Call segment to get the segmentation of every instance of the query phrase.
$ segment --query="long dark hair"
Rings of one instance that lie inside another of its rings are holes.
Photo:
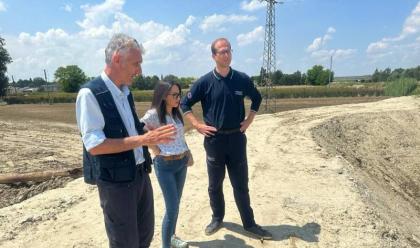
[[[166,116],[166,98],[170,90],[174,85],[178,87],[180,95],[181,93],[181,87],[179,83],[172,81],[159,81],[155,87],[152,102],[151,107],[156,109],[158,116],[160,124],[164,125],[167,124],[165,116]],[[172,108],[172,115],[174,119],[178,119],[184,126],[184,123],[183,118],[178,106],[178,108]]]

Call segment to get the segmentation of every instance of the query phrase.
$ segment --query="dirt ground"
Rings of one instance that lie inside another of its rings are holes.
[[[189,169],[178,221],[178,235],[190,241],[191,247],[382,247],[420,247],[418,198],[419,160],[415,157],[420,145],[418,126],[419,122],[420,98],[404,97],[375,102],[294,110],[273,114],[259,115],[247,133],[250,187],[251,200],[257,222],[275,234],[273,240],[261,242],[250,237],[243,231],[228,178],[224,183],[226,206],[225,227],[212,236],[205,236],[203,231],[211,216],[207,193],[207,176],[201,135],[192,130],[187,135],[187,141],[195,157],[196,164]],[[96,188],[85,184],[82,178],[66,183],[65,187],[47,191],[20,202],[0,209],[0,247],[107,247],[107,242]],[[80,138],[74,125],[55,122],[41,123],[34,113],[36,121],[30,122],[26,117],[21,120],[3,119],[4,113],[1,106],[0,111],[0,173],[47,168],[72,167],[80,164],[81,149]],[[155,175],[151,173],[154,190],[156,223],[153,247],[160,247],[160,232],[164,203]],[[0,192],[2,198],[7,190]]]
[[[6,105],[0,107],[0,174],[52,170],[69,169],[81,166],[81,146],[79,142],[78,132],[75,126],[75,108],[73,103],[67,104],[28,104]],[[6,185],[0,183],[0,208],[20,202],[46,190],[64,186],[72,178],[58,178],[39,183],[22,183]],[[386,97],[356,97],[354,98],[313,98],[291,99],[280,99],[271,103],[267,111],[275,111],[279,112],[296,109],[352,103],[378,101]],[[136,106],[139,117],[150,107],[150,103],[138,102]],[[194,110],[200,116],[201,111],[199,106],[195,106]],[[265,101],[261,107],[260,114],[265,112]],[[186,131],[191,129],[190,123],[186,122]],[[75,146],[69,149],[69,142]]]
[[[420,158],[418,153],[420,149],[420,118],[419,109],[414,110],[382,112],[380,113],[363,113],[334,118],[313,129],[313,134],[318,143],[332,155],[338,155],[350,162],[350,169],[358,183],[360,192],[371,205],[375,206],[377,212],[392,229],[382,234],[394,239],[405,239],[413,246],[420,247],[420,241],[413,236],[420,234]]]

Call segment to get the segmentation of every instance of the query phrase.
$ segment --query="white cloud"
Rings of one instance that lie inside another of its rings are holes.
[[[344,60],[350,58],[354,55],[356,54],[357,50],[355,49],[333,49],[329,50],[323,49],[322,50],[318,50],[311,53],[311,57],[317,61],[322,62],[330,61],[329,60],[331,56],[333,57],[335,61],[340,60]]]
[[[404,36],[404,37],[412,34],[416,34],[420,32],[420,0],[417,5],[414,9],[410,15],[405,21],[401,35]]]
[[[112,34],[119,32],[128,33],[144,44],[146,51],[143,64],[146,69],[149,65],[155,70],[159,70],[164,64],[168,65],[173,64],[185,69],[185,73],[191,73],[198,68],[208,68],[211,62],[210,47],[201,43],[190,40],[190,27],[195,21],[195,17],[190,16],[182,23],[175,27],[171,27],[152,21],[140,23],[129,16],[121,12],[123,1],[111,0],[95,6],[84,6],[84,19],[78,22],[80,29],[77,33],[71,33],[59,28],[50,29],[45,32],[27,33],[21,33],[17,36],[6,36],[7,48],[14,61],[8,66],[9,74],[15,75],[15,79],[41,76],[43,69],[47,69],[49,79],[58,67],[67,65],[76,64],[90,76],[98,75],[103,67],[104,63],[104,49]],[[200,58],[205,51],[210,55],[205,58]],[[181,75],[178,68],[174,73]],[[187,49],[185,43],[191,42]]]
[[[221,32],[226,30],[225,26],[229,24],[238,24],[242,23],[255,21],[257,19],[255,16],[243,15],[222,15],[214,14],[210,16],[206,16],[200,25],[200,29],[204,31],[205,32],[216,30]]]
[[[242,1],[241,4],[241,9],[248,11],[253,11],[258,10],[266,7],[266,2],[264,1],[256,0],[252,0],[250,1]]]
[[[332,39],[332,34],[336,32],[336,29],[333,27],[329,27],[323,37],[318,37],[313,40],[313,41],[306,49],[307,52],[313,52],[321,48],[321,47],[326,45],[327,41]]]
[[[6,6],[3,1],[0,1],[0,12],[5,12],[7,10]]]
[[[62,8],[63,10],[70,13],[71,11],[72,13],[72,5],[70,4],[65,4]]]
[[[239,46],[243,46],[258,41],[262,41],[264,37],[264,28],[261,26],[259,26],[250,32],[243,34],[239,34],[237,37],[237,42]]]
[[[195,23],[196,19],[194,16],[190,15],[187,19],[185,23],[186,26],[191,26]]]
[[[318,37],[316,38],[315,38],[313,42],[307,47],[306,51],[308,52],[312,52],[317,50],[322,46],[323,42],[322,37]]]
[[[334,27],[330,27],[327,29],[327,33],[335,33],[336,31],[336,29]]]
[[[86,30],[92,29],[105,24],[117,13],[121,11],[123,6],[125,2],[124,0],[105,0],[105,2],[103,3],[91,6],[87,4],[81,6],[82,10],[85,11],[85,20],[76,23],[81,27]]]
[[[391,52],[403,44],[409,43],[413,41],[409,41],[412,37],[420,33],[420,0],[406,19],[402,27],[400,34],[394,37],[387,37],[383,38],[379,41],[373,42],[368,45],[366,51],[369,57],[383,58],[385,54],[386,55],[391,55],[396,53]],[[408,54],[412,51],[407,51]]]
[[[357,49],[326,49],[325,47],[328,41],[333,38],[332,34],[336,33],[336,29],[333,27],[329,27],[324,35],[325,36],[315,38],[313,41],[306,49],[307,52],[310,53],[311,58],[315,59],[318,62],[325,62],[329,60],[332,55],[335,60],[344,60],[350,58],[357,53]]]
[[[372,54],[370,53],[375,53],[375,52],[383,50],[389,47],[389,44],[385,42],[381,41],[377,42],[376,42],[369,44],[369,45],[367,49],[367,53]]]

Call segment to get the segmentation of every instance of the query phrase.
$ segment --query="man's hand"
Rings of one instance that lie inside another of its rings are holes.
[[[251,111],[247,117],[244,121],[240,123],[241,127],[240,126],[240,131],[244,133],[246,131],[253,121],[256,113],[252,111]]]
[[[205,123],[200,123],[196,122],[198,123],[193,124],[194,128],[200,133],[207,137],[212,136],[217,132],[217,129],[214,127],[203,124]]]
[[[175,126],[172,124],[168,124],[170,125],[165,125],[150,131],[149,131],[145,134],[140,137],[142,137],[141,142],[142,145],[152,146],[154,145],[168,143],[174,140],[175,139],[176,131]]]
[[[214,135],[217,130],[215,127],[210,126],[206,125],[197,119],[192,112],[189,112],[184,115],[196,130],[200,133],[207,137],[212,136]]]

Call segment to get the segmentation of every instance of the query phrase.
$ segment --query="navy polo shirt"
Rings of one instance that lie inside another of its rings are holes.
[[[248,97],[252,100],[251,111],[257,112],[261,103],[261,96],[249,77],[244,73],[231,69],[226,77],[221,76],[215,69],[203,76],[195,82],[191,89],[181,101],[181,108],[184,113],[191,112],[191,108],[196,102],[200,101],[202,106],[204,121],[207,125],[212,126],[219,130],[227,130],[240,128],[240,123],[244,120],[245,116],[244,97]]]

